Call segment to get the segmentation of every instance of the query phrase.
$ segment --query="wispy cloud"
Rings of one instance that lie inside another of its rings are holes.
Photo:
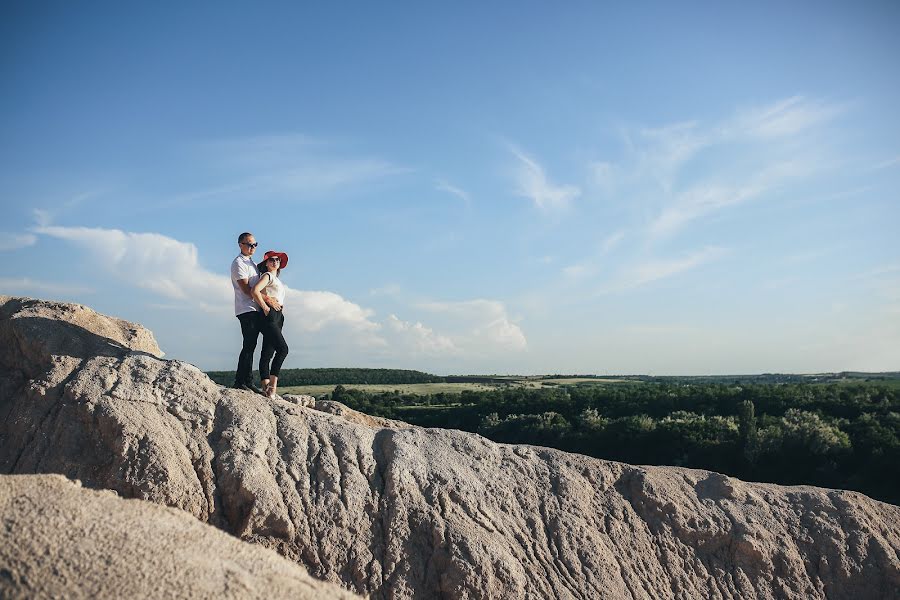
[[[596,275],[605,256],[613,250],[626,238],[626,231],[619,230],[605,237],[599,245],[596,251],[593,255],[588,256],[576,263],[565,266],[562,270],[563,276],[568,280],[573,281],[586,279]]]
[[[537,208],[545,210],[555,210],[567,208],[571,201],[581,196],[581,189],[572,185],[558,185],[551,182],[546,175],[542,166],[535,160],[516,147],[511,145],[509,149],[518,160],[518,164],[514,174],[517,186],[516,193],[521,196],[532,200]]]
[[[252,193],[258,196],[332,192],[411,172],[410,168],[398,165],[381,157],[355,156],[349,149],[338,143],[297,134],[293,135],[272,135],[210,141],[194,144],[186,148],[187,155],[201,168],[217,175],[222,184],[178,195],[176,200],[181,201],[231,195]]]
[[[399,297],[402,292],[402,287],[398,284],[391,283],[369,290],[369,296],[380,296]]]
[[[674,185],[675,176],[679,169],[688,162],[700,151],[714,142],[715,135],[701,130],[695,121],[677,123],[658,128],[643,128],[638,133],[637,140],[629,135],[629,143],[638,156],[636,177],[640,178],[649,177],[657,181],[667,191]]]
[[[758,185],[751,184],[741,188],[730,188],[714,185],[706,185],[693,188],[679,194],[674,203],[667,207],[648,225],[648,232],[651,237],[657,237],[671,234],[695,219],[707,214],[726,207],[739,204],[759,194],[764,188]]]
[[[759,108],[742,111],[718,124],[714,123],[702,126],[696,122],[681,123],[653,130],[643,130],[639,139],[644,143],[635,150],[639,157],[638,173],[660,182],[661,191],[656,194],[662,209],[647,223],[646,232],[652,238],[671,235],[699,218],[759,198],[790,179],[808,176],[821,167],[814,157],[819,149],[808,145],[805,153],[798,154],[794,145],[788,159],[777,150],[782,142],[825,123],[843,112],[845,107],[807,100],[799,95]],[[721,144],[732,144],[741,149],[722,172],[694,177],[688,187],[678,184],[684,167],[701,151]],[[747,156],[756,157],[747,163]]]
[[[815,101],[799,95],[780,100],[767,106],[741,111],[734,120],[722,129],[723,137],[727,138],[733,135],[748,135],[761,138],[774,138],[794,135],[830,120],[845,111],[844,106]]]
[[[437,179],[435,182],[435,190],[448,193],[460,199],[468,206],[471,204],[471,197],[469,193],[453,185],[442,179]]]
[[[603,287],[599,290],[599,294],[605,294],[626,291],[681,274],[722,258],[730,251],[724,247],[710,246],[675,258],[648,260],[625,268],[612,283]]]
[[[637,265],[633,270],[630,284],[637,286],[673,276],[720,258],[727,252],[723,247],[708,247],[679,258],[664,260],[657,260]]]
[[[37,238],[35,235],[28,233],[23,234],[19,233],[0,232],[0,251],[10,251],[32,246],[36,244]]]
[[[600,249],[601,254],[604,255],[610,252],[624,240],[626,236],[626,232],[622,230],[614,232],[605,238],[601,244]]]
[[[872,166],[871,170],[878,170],[885,169],[897,166],[900,166],[900,156],[897,156],[890,159],[885,160],[876,164]]]
[[[57,296],[66,297],[94,293],[93,289],[86,286],[70,285],[44,281],[36,280],[26,277],[20,277],[18,278],[0,278],[0,289],[2,289],[4,294],[11,295],[32,295],[30,294],[43,295],[48,294]]]
[[[630,335],[647,336],[655,338],[659,336],[673,336],[694,334],[698,331],[698,327],[682,324],[637,324],[624,327],[625,331]]]

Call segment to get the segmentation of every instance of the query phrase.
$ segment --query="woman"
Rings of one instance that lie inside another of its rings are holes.
[[[285,287],[278,277],[282,269],[286,267],[288,260],[287,254],[270,250],[265,253],[263,262],[258,265],[260,276],[252,291],[253,298],[263,311],[261,330],[263,337],[263,344],[260,357],[259,372],[264,392],[267,397],[276,397],[279,372],[289,350],[282,333],[284,321],[283,312],[283,305],[285,297]],[[264,296],[276,301],[277,310],[269,305]]]

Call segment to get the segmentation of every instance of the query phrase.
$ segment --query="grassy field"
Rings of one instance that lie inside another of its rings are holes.
[[[619,383],[624,383],[628,380],[584,378],[561,378],[557,379],[515,378],[504,378],[504,384],[472,383],[431,383],[409,384],[341,384],[347,389],[358,389],[370,392],[392,392],[398,389],[402,394],[423,395],[432,395],[440,393],[460,393],[465,390],[482,391],[493,389],[504,386],[525,387],[534,389],[564,385]],[[279,393],[306,394],[318,397],[333,391],[335,385],[311,385],[307,386],[287,386],[279,389]]]

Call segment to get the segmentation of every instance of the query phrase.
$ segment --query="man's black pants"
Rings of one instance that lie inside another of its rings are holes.
[[[259,316],[263,314],[257,310],[236,315],[240,322],[243,339],[243,345],[239,357],[238,364],[235,376],[235,385],[246,384],[252,383],[252,368],[253,356],[255,351],[260,330],[261,320]]]

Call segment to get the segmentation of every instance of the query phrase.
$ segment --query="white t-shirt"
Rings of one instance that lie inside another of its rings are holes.
[[[231,278],[234,291],[234,307],[236,316],[248,312],[261,310],[250,294],[244,292],[238,283],[238,280],[247,279],[251,290],[258,281],[259,273],[256,265],[251,257],[240,254],[234,260],[231,265]]]
[[[261,277],[269,276],[269,282],[263,290],[264,294],[275,299],[280,304],[283,306],[285,295],[285,287],[275,273],[269,271],[260,274]]]

